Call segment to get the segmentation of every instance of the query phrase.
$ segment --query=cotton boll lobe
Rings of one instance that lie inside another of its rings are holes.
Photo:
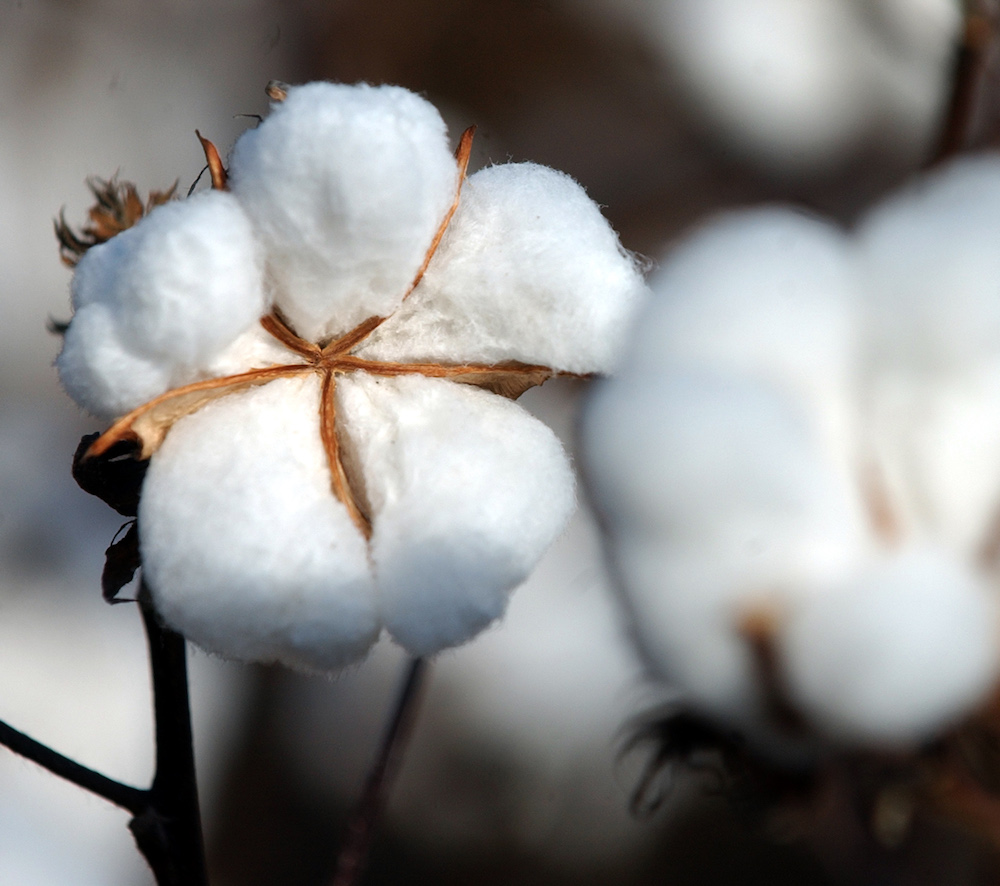
[[[165,361],[140,357],[120,342],[115,316],[106,305],[92,302],[78,309],[64,337],[63,346],[56,362],[60,380],[68,395],[80,406],[99,419],[109,421],[162,393],[170,386],[171,368]]]
[[[259,252],[250,223],[235,199],[228,193],[211,192],[160,206],[134,226],[103,245],[92,248],[79,264],[84,276],[73,289],[77,305],[97,300],[112,307],[122,338],[134,350],[184,366],[196,366],[217,353],[265,313]],[[93,252],[101,272],[92,275],[87,269]],[[103,292],[84,292],[88,284],[106,287]]]
[[[655,294],[633,332],[634,342],[622,371],[629,375],[667,373],[679,366],[725,370],[766,381],[784,394],[809,401],[810,418],[826,442],[827,452],[847,466],[852,454],[849,443],[856,435],[853,401],[856,361],[858,282],[847,237],[833,225],[785,208],[768,208],[723,215],[708,224],[675,249],[651,283]]]
[[[276,284],[276,303],[300,335],[315,342],[347,330],[373,315],[386,316],[397,307],[415,275],[456,193],[457,165],[449,150],[443,121],[434,107],[414,94],[399,87],[314,83],[288,89],[288,96],[260,126],[243,134],[234,148],[229,169],[230,186],[251,217],[268,251],[269,268]]]
[[[168,624],[207,650],[231,658],[250,661],[279,661],[297,668],[331,670],[362,657],[380,631],[365,541],[341,504],[331,494],[329,470],[317,427],[319,380],[312,376],[280,380],[225,397],[178,421],[152,460],[143,487],[139,518],[143,565],[157,610]]]
[[[766,732],[755,663],[739,628],[745,617],[762,609],[779,613],[799,597],[818,593],[849,571],[868,543],[863,511],[851,485],[829,470],[815,433],[801,407],[760,382],[719,373],[679,370],[665,377],[611,379],[601,384],[585,415],[583,430],[591,492],[612,536],[614,557],[632,616],[634,634],[652,670],[716,716],[737,720],[757,735]]]
[[[872,344],[868,358],[875,371],[886,363],[926,371],[963,369],[984,358],[1000,361],[1000,157],[988,155],[957,161],[880,204],[865,221],[857,234],[870,312],[866,318]]]
[[[361,473],[373,520],[371,546],[384,623],[394,638],[414,655],[425,655],[466,641],[503,613],[510,590],[525,579],[567,521],[574,506],[574,481],[562,447],[551,430],[510,401],[472,387],[416,376],[385,379],[358,373],[338,381],[338,411],[343,416],[355,473]]]
[[[645,290],[636,262],[622,250],[616,235],[595,204],[569,175],[528,163],[493,166],[475,173],[465,184],[459,206],[422,282],[400,310],[375,333],[358,353],[369,358],[401,361],[428,360],[495,362],[514,360],[574,372],[609,372],[620,352],[629,320]]]
[[[997,642],[1000,616],[994,590],[953,556],[942,550],[914,546],[872,563],[835,592],[806,601],[788,622],[780,640],[786,681],[794,701],[819,725],[842,739],[892,744],[920,741],[948,726],[986,696],[1000,674],[1000,653]]]

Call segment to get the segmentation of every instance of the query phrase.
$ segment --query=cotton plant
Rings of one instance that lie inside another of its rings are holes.
[[[56,222],[64,259],[73,267],[71,320],[53,327],[65,337],[55,367],[68,394],[107,429],[82,439],[73,467],[78,483],[133,520],[109,549],[102,585],[112,603],[140,569],[136,595],[149,641],[157,744],[156,772],[150,789],[133,788],[85,768],[0,722],[0,742],[132,813],[131,831],[160,884],[205,884],[187,695],[185,638],[222,657],[329,673],[361,659],[385,632],[413,658],[392,721],[341,855],[337,883],[356,883],[428,655],[466,642],[501,617],[511,591],[527,577],[575,508],[574,477],[555,433],[514,402],[523,392],[556,376],[582,378],[610,371],[617,359],[632,312],[646,290],[640,268],[580,185],[562,173],[529,162],[494,165],[467,176],[474,126],[462,135],[453,153],[442,117],[429,102],[402,87],[316,83],[295,87],[273,82],[271,113],[238,139],[227,162],[200,133],[212,186],[180,200],[172,190],[152,193],[145,204],[131,184],[92,183],[97,201],[83,230]]]
[[[789,762],[853,747],[905,755],[940,740],[969,719],[995,729],[988,704],[1000,678],[1000,157],[991,154],[961,159],[913,183],[875,207],[850,230],[782,206],[731,212],[705,224],[666,256],[618,376],[601,384],[584,417],[586,464],[637,645],[651,674],[677,691],[683,703],[726,729],[736,728],[762,756]]]

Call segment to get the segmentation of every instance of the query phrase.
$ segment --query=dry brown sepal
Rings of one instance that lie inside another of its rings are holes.
[[[76,232],[66,221],[62,210],[54,224],[56,236],[59,242],[60,256],[66,266],[74,267],[89,248],[105,242],[134,225],[155,207],[163,204],[174,198],[177,187],[177,181],[167,190],[151,191],[145,203],[140,199],[136,186],[128,182],[118,182],[114,176],[107,180],[95,177],[88,179],[87,183],[96,201],[88,212],[89,222]]]

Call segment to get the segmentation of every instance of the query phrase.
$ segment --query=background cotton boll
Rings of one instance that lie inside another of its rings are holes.
[[[896,743],[924,740],[969,710],[990,691],[1000,670],[997,636],[1000,626],[1000,613],[994,591],[957,559],[940,549],[913,546],[871,564],[834,592],[805,602],[789,621],[780,638],[788,686],[795,701],[821,726],[844,739]]]
[[[222,398],[178,422],[150,463],[143,489],[139,521],[144,569],[157,608],[169,624],[209,651],[242,660],[277,660],[296,667],[330,670],[363,656],[379,632],[365,540],[330,491],[329,471],[317,429],[318,379],[311,376],[303,379],[285,379]]]
[[[850,399],[853,392],[856,331],[857,282],[846,238],[835,226],[780,207],[727,214],[708,224],[676,249],[651,284],[656,295],[635,325],[627,373],[667,372],[673,366],[707,366],[743,373],[766,381],[782,392],[809,400],[812,420],[827,439],[828,452],[840,460],[850,456],[846,442],[852,435],[854,420]]]
[[[103,304],[92,302],[78,309],[64,337],[63,346],[56,363],[60,381],[68,394],[76,403],[99,419],[109,421],[128,412],[170,388],[171,368],[167,361],[140,357],[121,343],[116,320],[111,308]]]
[[[384,621],[391,634],[413,654],[425,654],[465,641],[502,614],[511,588],[524,580],[567,521],[575,503],[573,477],[560,443],[551,430],[512,402],[481,390],[441,380],[410,377],[379,379],[359,373],[338,383],[338,407],[346,418],[352,456],[363,477],[373,516],[372,550]]]
[[[232,190],[245,206],[268,249],[269,266],[277,285],[276,302],[301,336],[315,341],[345,331],[372,315],[387,315],[397,306],[416,273],[451,202],[457,185],[457,166],[449,148],[444,123],[432,104],[399,87],[315,83],[294,88],[259,127],[244,134],[234,148],[230,169]]]
[[[654,671],[717,714],[756,719],[756,674],[740,629],[741,619],[757,611],[779,613],[794,598],[813,593],[844,574],[868,544],[861,507],[849,485],[827,466],[814,432],[799,407],[759,382],[709,372],[680,372],[661,378],[620,378],[604,383],[587,411],[583,428],[591,490],[613,540],[614,558],[639,643]]]
[[[930,371],[967,367],[977,360],[1000,358],[1000,156],[985,155],[952,163],[879,205],[867,218],[857,234],[867,291],[868,323],[873,343],[869,357],[871,363],[893,362]]]
[[[621,249],[616,235],[596,205],[568,175],[534,164],[505,164],[482,169],[466,182],[459,207],[421,284],[400,311],[373,335],[360,353],[377,359],[400,360],[438,359],[496,362],[513,359],[569,371],[609,371],[620,351],[628,321],[645,289],[636,262]]]
[[[693,109],[710,120],[722,136],[736,151],[782,175],[810,174],[831,167],[858,152],[864,142],[882,135],[879,148],[905,154],[923,150],[945,97],[951,50],[960,28],[960,4],[951,0],[652,0],[644,8],[658,18],[661,27],[648,33],[660,42],[667,60],[685,82]]]

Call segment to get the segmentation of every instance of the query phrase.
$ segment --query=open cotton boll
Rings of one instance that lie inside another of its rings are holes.
[[[931,370],[963,368],[981,359],[1000,360],[1000,156],[987,155],[956,161],[883,202],[866,218],[857,235],[864,275],[872,344],[869,360],[874,364],[893,363]]]
[[[331,492],[329,469],[317,429],[319,379],[310,376],[279,380],[216,400],[176,424],[151,462],[143,487],[138,519],[144,572],[158,612],[174,628],[209,651],[242,661],[279,661],[298,668],[331,670],[362,657],[380,632],[365,540]]]
[[[124,346],[119,339],[116,320],[110,307],[100,303],[91,302],[77,310],[65,334],[62,348],[56,362],[60,381],[69,396],[80,406],[99,419],[109,422],[167,390],[170,386],[171,365],[161,358],[145,359]]]
[[[869,543],[860,502],[845,480],[829,470],[814,431],[799,405],[759,382],[732,375],[680,370],[664,377],[616,379],[603,382],[585,414],[583,433],[592,494],[612,537],[614,562],[625,586],[636,637],[652,671],[719,716],[735,717],[749,726],[761,719],[755,665],[740,628],[743,619],[755,613],[778,614],[798,596],[814,594],[842,576]]]
[[[358,354],[384,360],[519,361],[574,372],[609,372],[620,352],[628,322],[645,289],[637,264],[621,247],[614,231],[582,188],[567,175],[537,164],[496,165],[479,171],[465,183],[459,207],[419,287],[396,314],[377,330]]]
[[[268,251],[269,268],[276,285],[275,302],[301,337],[315,341],[346,331],[371,316],[385,316],[397,307],[415,275],[453,199],[457,185],[457,165],[449,149],[444,124],[436,109],[417,95],[399,87],[314,83],[289,89],[287,99],[274,107],[267,119],[238,139],[230,159],[230,187],[247,211]]]
[[[894,743],[921,741],[948,726],[986,696],[1000,674],[1000,609],[994,590],[953,555],[939,548],[912,546],[873,562],[834,593],[811,599],[794,612],[781,635],[782,668],[792,698],[815,722],[842,739]]]
[[[423,655],[466,641],[503,613],[510,591],[524,580],[565,524],[575,504],[573,477],[561,445],[551,430],[510,401],[478,389],[441,380],[410,376],[386,379],[358,373],[338,382],[338,407],[347,418],[349,444],[371,507],[374,527],[371,546],[384,623],[392,636],[412,654]]]

